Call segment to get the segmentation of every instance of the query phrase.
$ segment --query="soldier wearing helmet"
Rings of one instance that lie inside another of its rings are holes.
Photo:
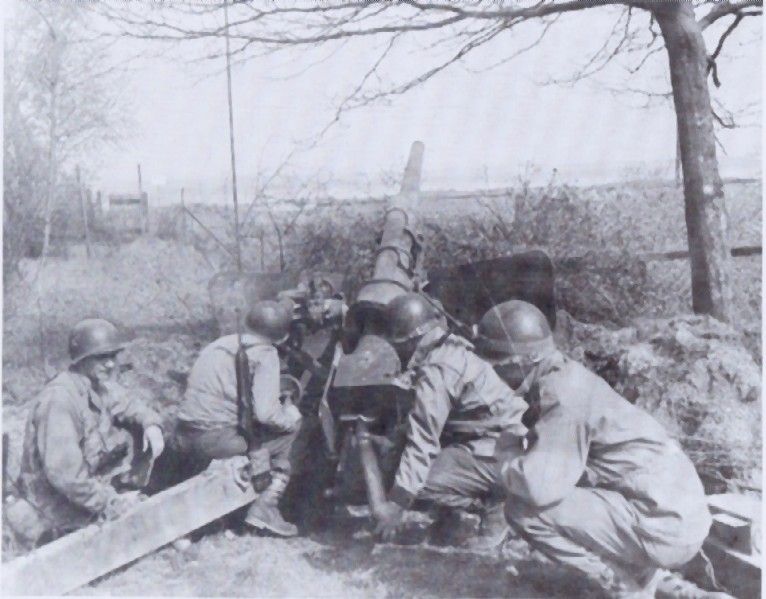
[[[478,328],[477,350],[494,365],[497,372],[531,404],[524,419],[531,431],[523,441],[505,435],[501,445],[502,460],[501,479],[509,493],[505,514],[512,527],[547,558],[572,566],[613,594],[633,593],[653,597],[657,584],[679,586],[658,569],[677,568],[692,559],[706,538],[711,522],[700,480],[689,458],[654,418],[619,395],[602,379],[556,349],[546,318],[534,305],[514,300],[493,307],[482,319]]]
[[[431,300],[417,294],[405,294],[391,301],[387,307],[388,335],[406,369],[401,379],[415,391],[415,402],[407,423],[407,440],[385,508],[377,515],[378,530],[386,538],[390,538],[401,520],[402,512],[416,499],[428,500],[453,513],[457,510],[481,510],[494,500],[494,518],[485,512],[481,543],[500,542],[507,530],[502,516],[501,489],[497,480],[499,472],[493,456],[497,439],[503,430],[512,429],[523,435],[521,418],[526,406],[495,373],[490,365],[476,355],[471,344],[459,336],[448,332],[443,319]]]
[[[211,460],[243,455],[249,456],[254,481],[261,492],[258,499],[250,506],[245,522],[255,528],[266,529],[282,536],[294,536],[298,532],[294,525],[285,521],[277,508],[278,501],[284,492],[291,474],[291,449],[298,433],[301,414],[291,401],[280,402],[280,363],[276,346],[287,340],[292,316],[287,304],[274,301],[259,301],[251,308],[245,319],[246,332],[240,337],[246,351],[252,378],[252,407],[254,435],[258,438],[247,440],[238,426],[238,403],[235,358],[241,341],[237,334],[223,336],[204,348],[195,362],[189,375],[184,399],[178,412],[177,442],[180,452],[191,456],[199,469],[205,468]],[[261,489],[258,483],[265,480],[265,489]]]
[[[150,449],[155,458],[163,452],[164,442],[158,414],[131,395],[115,381],[115,357],[125,347],[117,328],[110,322],[100,319],[87,319],[76,324],[69,336],[70,366],[47,384],[33,403],[27,422],[18,486],[21,497],[6,506],[6,519],[21,539],[32,544],[43,542],[85,525],[100,516],[109,518],[119,516],[139,500],[138,491],[119,493],[113,485],[129,465],[133,452],[131,434],[126,427],[137,426],[142,428],[144,449]]]

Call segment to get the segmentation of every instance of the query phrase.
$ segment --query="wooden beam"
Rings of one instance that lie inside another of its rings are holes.
[[[752,526],[760,521],[761,511],[760,500],[752,496],[733,493],[726,493],[708,496],[708,504],[713,515],[713,523],[710,534],[704,545],[704,550],[712,562],[717,579],[726,589],[742,599],[760,597],[761,579],[761,555],[752,545]]]
[[[90,526],[70,534],[37,549],[29,554],[2,565],[2,594],[21,595],[59,595],[64,594],[139,558],[208,523],[252,502],[256,498],[252,486],[237,481],[237,470],[242,467],[244,457],[214,461],[206,471],[197,476],[145,500],[118,520]]]
[[[633,255],[634,258],[645,262],[668,261],[686,259],[690,258],[688,250],[674,250],[676,251],[642,253]],[[562,257],[553,258],[554,264],[559,269],[577,270],[587,265],[593,265],[592,258],[587,258],[583,256]],[[742,246],[731,249],[731,256],[735,258],[762,255],[762,246]],[[608,270],[612,267],[608,265],[600,267]],[[593,257],[598,259],[599,254],[595,253]]]
[[[749,555],[726,546],[711,536],[705,542],[703,548],[713,565],[717,580],[730,592],[740,599],[755,599],[761,597],[761,555]]]

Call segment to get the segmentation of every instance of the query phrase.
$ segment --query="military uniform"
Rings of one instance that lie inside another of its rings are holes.
[[[192,455],[203,469],[211,460],[248,454],[248,443],[237,428],[237,387],[235,365],[235,356],[239,346],[239,335],[229,335],[220,338],[202,350],[190,373],[184,400],[178,412],[177,444],[181,451]],[[256,421],[253,452],[259,451],[263,464],[262,472],[273,468],[289,474],[291,470],[290,452],[297,433],[301,415],[294,406],[280,404],[280,365],[277,350],[266,340],[250,334],[242,334],[242,341],[245,346],[252,373],[253,414]]]
[[[537,383],[530,391],[533,403],[539,402],[539,419],[534,425],[530,448],[503,464],[501,477],[510,494],[506,509],[506,518],[533,546],[548,557],[596,577],[603,571],[604,561],[623,567],[639,581],[658,567],[671,568],[684,564],[696,554],[707,535],[711,522],[701,482],[691,462],[655,419],[620,396],[600,377],[556,351],[541,363]]]
[[[409,378],[416,397],[407,425],[407,440],[389,498],[406,509],[415,498],[429,500],[443,506],[458,508],[469,507],[501,490],[498,484],[498,465],[493,456],[497,439],[503,430],[513,429],[521,435],[525,429],[521,423],[521,417],[527,406],[521,397],[517,397],[487,363],[474,354],[470,343],[458,336],[447,333],[440,325],[424,335],[410,360],[405,377]]]
[[[38,537],[44,532],[53,537],[83,526],[104,511],[118,493],[110,483],[113,477],[128,469],[132,445],[131,434],[123,426],[134,424],[144,428],[160,424],[160,416],[115,383],[108,385],[106,392],[95,392],[88,377],[70,370],[61,373],[46,385],[32,407],[27,421],[18,487],[23,497],[34,509],[26,511],[40,520],[32,526],[37,532],[31,536]]]

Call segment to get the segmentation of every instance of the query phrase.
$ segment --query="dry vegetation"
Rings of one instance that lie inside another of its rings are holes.
[[[570,270],[558,259],[557,290],[560,306],[580,321],[605,323],[614,329],[633,324],[631,341],[592,361],[591,367],[607,366],[651,380],[655,369],[671,363],[677,325],[648,337],[636,333],[635,317],[676,316],[690,311],[688,262],[646,262],[636,258],[637,253],[685,248],[681,191],[671,185],[645,182],[583,189],[564,186],[536,188],[521,185],[503,197],[466,202],[462,211],[440,210],[430,200],[420,215],[428,266],[441,266],[508,254],[525,247],[542,247],[556,258],[585,256],[582,267]],[[3,430],[11,434],[11,473],[15,470],[26,407],[47,378],[66,363],[66,332],[75,321],[88,316],[108,317],[129,331],[134,340],[124,358],[134,363],[134,370],[125,374],[171,414],[182,393],[173,375],[189,368],[199,347],[218,333],[208,283],[213,275],[234,265],[230,254],[198,225],[188,224],[184,235],[178,209],[156,211],[154,234],[128,243],[98,243],[95,258],[86,259],[80,248],[70,248],[70,257],[21,261],[21,276],[6,286],[3,349]],[[522,593],[529,596],[551,596],[558,592],[544,580],[535,582],[533,571],[522,581],[511,576],[502,562],[477,561],[476,556],[444,555],[423,550],[414,563],[409,549],[375,548],[365,535],[350,542],[329,537],[287,543],[243,537],[227,541],[219,531],[194,546],[186,555],[164,550],[97,583],[94,592],[181,594],[303,595],[316,589],[300,586],[301,579],[327,585],[327,594],[338,596],[466,595],[477,596]],[[275,211],[273,222],[260,212],[243,239],[243,260],[248,271],[275,271],[282,261],[288,271],[316,268],[346,273],[350,293],[369,273],[383,215],[381,203],[337,204],[332,207],[305,208],[300,215]],[[734,259],[734,282],[737,316],[733,332],[724,334],[727,342],[744,340],[750,353],[760,361],[761,257]],[[737,182],[726,185],[733,245],[760,245],[761,224],[761,182]],[[690,439],[719,434],[725,445],[729,431],[708,428],[730,426],[732,418],[748,419],[747,426],[760,417],[760,399],[740,397],[748,406],[717,420],[694,396],[689,408],[699,423]],[[231,244],[231,225],[225,208],[193,208],[221,241]],[[723,385],[748,357],[745,351],[712,366],[710,380]],[[279,582],[271,568],[289,571],[297,558],[305,572],[290,582]],[[648,343],[658,349],[657,360],[647,366],[636,352]],[[483,568],[487,576],[468,579],[458,575],[462,567]],[[707,346],[677,353],[697,359]],[[665,410],[660,418],[672,425],[673,412]],[[166,576],[169,570],[184,570],[184,577]],[[751,425],[736,449],[752,437]],[[274,223],[282,236],[282,259]],[[686,421],[673,430],[683,437]],[[444,585],[429,574],[439,571]],[[238,555],[233,580],[230,565]],[[704,345],[714,343],[703,331]],[[686,392],[683,381],[674,390]]]

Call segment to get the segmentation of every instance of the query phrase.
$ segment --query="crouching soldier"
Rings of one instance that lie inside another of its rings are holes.
[[[134,453],[142,450],[133,446],[130,427],[138,428],[144,448],[157,457],[165,447],[158,414],[133,397],[114,380],[116,355],[125,347],[116,327],[105,319],[86,319],[74,326],[69,337],[70,366],[46,385],[33,404],[27,421],[20,472],[17,487],[21,497],[6,505],[5,518],[21,539],[31,544],[41,544],[81,527],[100,517],[111,519],[119,516],[140,501],[137,489],[120,494],[113,486],[123,481]]]
[[[477,548],[487,548],[500,542],[508,529],[502,514],[503,492],[498,480],[499,468],[493,456],[497,439],[502,431],[509,429],[522,436],[525,431],[520,418],[527,407],[522,398],[515,395],[487,363],[478,357],[468,341],[447,331],[440,315],[428,300],[417,294],[406,294],[393,300],[387,307],[389,339],[407,368],[402,378],[409,378],[415,393],[414,405],[408,418],[406,443],[388,500],[381,513],[375,515],[378,521],[378,532],[390,539],[401,520],[403,511],[416,499],[427,500],[450,510],[483,509],[495,499],[495,509],[485,513]]]
[[[268,530],[281,536],[293,536],[297,534],[296,526],[285,521],[278,509],[278,503],[289,481],[291,470],[291,450],[301,422],[300,411],[290,402],[280,403],[280,361],[275,345],[284,342],[288,336],[291,319],[291,312],[284,304],[272,301],[262,301],[255,304],[246,316],[245,323],[246,331],[241,337],[249,365],[252,383],[249,397],[239,397],[235,359],[240,343],[239,335],[235,334],[224,336],[204,348],[193,366],[188,379],[184,400],[178,412],[177,441],[179,451],[190,456],[200,469],[205,468],[212,460],[244,455],[249,457],[254,486],[260,493],[258,498],[249,508],[244,522],[255,528]],[[253,416],[252,426],[238,426],[242,408]],[[251,401],[251,406],[239,405]]]
[[[700,549],[711,524],[702,484],[690,460],[651,415],[627,402],[602,379],[557,350],[544,315],[532,304],[514,300],[493,307],[480,321],[477,350],[494,365],[496,372],[514,389],[523,394],[531,406],[524,418],[531,430],[525,438],[509,444],[500,475],[509,493],[505,514],[512,527],[546,558],[575,568],[615,596],[653,597],[658,587],[674,596],[703,596],[700,589],[659,568],[677,568],[691,560]]]

